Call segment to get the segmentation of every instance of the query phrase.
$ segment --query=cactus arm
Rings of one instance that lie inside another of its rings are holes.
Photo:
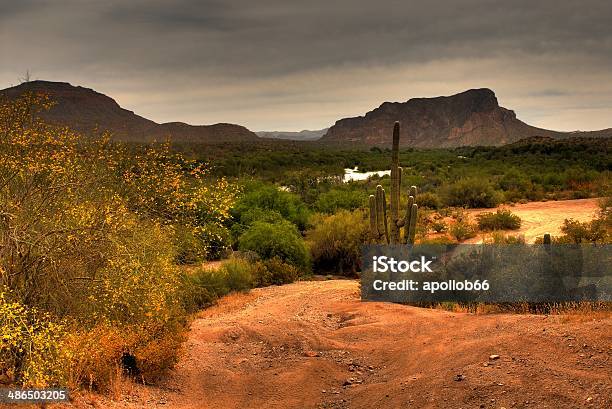
[[[400,193],[401,191],[401,187],[403,170],[402,167],[398,167],[399,190]],[[399,217],[399,215],[396,223],[398,227],[400,231],[402,226],[403,227],[405,223],[405,218],[403,217]],[[398,213],[400,212],[399,207],[401,203],[401,195],[398,194]]]
[[[374,239],[378,239],[380,235],[377,225],[377,220],[376,213],[377,215],[376,202],[376,197],[373,195],[369,195],[369,209],[370,233]]]
[[[401,191],[402,179],[403,173],[403,169],[402,167],[398,167],[398,181],[399,186],[398,193],[398,199],[399,199]],[[398,202],[399,204],[399,201]]]
[[[416,202],[417,192],[417,187],[413,185],[412,187],[411,185],[409,192],[409,196],[413,196],[415,199]]]
[[[386,195],[384,189],[382,189],[382,196],[381,194],[382,200],[382,205],[383,213],[382,211],[383,216],[384,226],[384,234],[387,244],[391,243],[390,242],[389,231],[387,217],[387,206]]]
[[[386,241],[388,242],[387,224],[386,215],[386,207],[385,192],[381,185],[377,186],[375,202],[376,202],[376,221],[378,233],[380,237],[384,236]]]
[[[395,244],[399,242],[400,231],[397,225],[399,218],[399,208],[400,186],[399,163],[399,122],[395,122],[393,131],[392,152],[391,175],[390,204],[390,219],[391,223],[390,230],[390,240],[391,244]]]
[[[412,204],[410,215],[410,221],[408,225],[408,232],[407,243],[411,245],[414,244],[415,240],[416,228],[417,216],[418,208],[417,204]]]
[[[410,235],[410,221],[412,216],[411,216],[413,209],[413,205],[415,204],[415,200],[414,196],[409,196],[405,215],[403,219],[404,231],[404,243],[407,243]]]

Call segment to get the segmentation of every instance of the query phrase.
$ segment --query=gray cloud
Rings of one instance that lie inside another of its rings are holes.
[[[0,85],[9,86],[29,68],[36,78],[67,81],[94,88],[115,97],[119,103],[157,121],[180,120],[192,123],[237,122],[254,129],[292,129],[325,127],[342,116],[362,114],[384,101],[459,92],[464,88],[488,86],[496,91],[501,103],[517,111],[518,116],[539,126],[557,129],[592,129],[612,126],[612,77],[612,4],[608,1],[518,1],[504,2],[485,0],[446,1],[432,0],[425,2],[384,0],[294,1],[271,0],[249,1],[95,1],[71,0],[10,2],[0,1],[0,51],[5,61],[0,65]]]

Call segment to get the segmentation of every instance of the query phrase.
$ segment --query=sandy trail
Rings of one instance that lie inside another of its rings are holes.
[[[514,235],[524,235],[527,242],[532,243],[537,237],[541,237],[548,232],[554,236],[561,234],[560,228],[565,219],[573,219],[583,222],[590,221],[595,217],[598,210],[598,199],[580,199],[578,200],[550,201],[544,202],[533,202],[511,206],[502,206],[498,208],[506,208],[521,218],[522,224],[520,230],[514,231],[506,231],[503,233]],[[467,212],[473,217],[480,213],[487,212],[494,212],[496,209],[471,209]],[[466,243],[477,243],[482,242],[482,237],[479,237],[466,241]]]
[[[205,311],[193,323],[183,357],[167,382],[159,387],[135,387],[119,401],[95,402],[98,407],[230,408],[544,408],[612,407],[612,366],[609,361],[612,350],[612,319],[609,314],[585,316],[479,315],[432,310],[392,304],[360,301],[358,281],[330,280],[264,288],[222,299],[218,305]],[[491,354],[501,355],[499,359],[489,360]]]

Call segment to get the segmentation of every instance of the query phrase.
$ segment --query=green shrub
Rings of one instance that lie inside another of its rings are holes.
[[[521,235],[516,236],[510,235],[505,235],[500,232],[493,232],[491,238],[491,242],[494,244],[508,244],[512,245],[521,244],[525,244],[525,237]]]
[[[588,190],[575,190],[571,192],[571,199],[585,199],[591,197],[591,192]]]
[[[450,228],[450,232],[451,236],[455,238],[456,240],[461,241],[471,238],[475,237],[477,232],[476,228],[473,224],[466,220],[459,220],[452,224]]]
[[[320,212],[330,214],[336,213],[339,209],[354,210],[359,208],[364,205],[366,197],[365,193],[361,191],[332,189],[330,191],[320,194],[313,207]]]
[[[425,245],[448,245],[455,244],[458,242],[457,241],[451,238],[446,236],[441,236],[443,237],[429,238],[423,239],[418,242],[418,244]]]
[[[431,209],[438,209],[442,207],[442,202],[437,194],[430,192],[426,192],[418,194],[417,201],[419,207],[423,207]]]
[[[232,224],[231,228],[231,232],[234,244],[236,244],[239,238],[253,223],[258,221],[272,223],[278,223],[285,220],[281,214],[274,210],[264,209],[256,207],[256,208],[244,210],[239,216],[239,220]]]
[[[495,213],[489,212],[478,214],[476,217],[479,229],[484,231],[497,230],[518,230],[521,225],[521,219],[516,215],[507,209],[498,209]]]
[[[431,226],[432,230],[436,233],[441,233],[447,231],[448,227],[448,225],[442,220],[435,220],[431,223]]]
[[[229,289],[226,284],[224,276],[218,271],[200,268],[193,272],[183,271],[181,279],[181,302],[184,308],[187,312],[192,313],[213,304],[216,299],[228,293]]]
[[[448,206],[453,206],[475,208],[491,208],[497,206],[502,198],[499,192],[495,191],[490,183],[485,180],[477,178],[470,178],[468,179],[461,179],[456,183],[446,186],[445,193],[445,201]]]
[[[253,265],[252,272],[254,280],[254,285],[257,287],[261,287],[273,285],[279,285],[291,283],[295,281],[299,278],[300,274],[299,270],[294,266],[284,262],[279,257],[274,257],[267,260],[260,260]]]
[[[603,219],[596,219],[590,222],[580,222],[573,219],[565,219],[561,230],[564,234],[569,242],[578,243],[588,242],[597,243],[605,243],[609,236],[610,226],[605,223]]]
[[[245,210],[241,213],[240,218],[240,223],[245,226],[249,226],[255,222],[259,221],[271,223],[276,223],[281,222],[285,220],[281,214],[276,210],[266,209],[257,207]]]
[[[278,257],[282,260],[306,271],[310,271],[310,259],[308,251],[304,241],[296,227],[291,223],[285,221],[280,223],[255,222],[240,237],[238,243],[239,249],[243,251],[254,251],[264,259],[269,259],[274,257]]]
[[[297,226],[301,230],[307,228],[310,212],[298,195],[280,190],[277,186],[261,183],[257,183],[246,187],[246,192],[237,202],[232,211],[235,218],[242,221],[242,215],[247,212],[254,212],[254,209],[260,209],[264,211],[273,211],[281,215],[284,219],[288,220]],[[252,219],[252,216],[248,216]]]
[[[527,192],[532,188],[531,183],[528,177],[522,172],[515,168],[512,168],[506,172],[499,182],[499,186],[503,191],[507,191],[512,190],[519,192]]]
[[[253,287],[252,266],[247,261],[233,258],[223,263],[219,270],[224,276],[227,287],[232,291],[244,291]]]
[[[219,298],[233,291],[244,291],[253,287],[255,282],[254,271],[252,266],[248,261],[238,258],[233,258],[226,261],[218,268],[214,269],[203,267],[188,271],[183,271],[181,275],[180,292],[181,301],[185,310],[191,313],[211,305]]]
[[[361,257],[361,246],[368,241],[368,226],[362,212],[358,211],[351,212],[344,210],[334,215],[316,218],[312,229],[307,232],[307,238],[312,256],[315,270],[326,272],[334,272],[345,275],[353,275],[360,269]]]

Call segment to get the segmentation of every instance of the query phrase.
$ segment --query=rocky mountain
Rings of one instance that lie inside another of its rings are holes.
[[[394,121],[400,121],[402,126],[400,142],[402,146],[427,147],[451,147],[467,145],[503,145],[534,136],[557,138],[572,137],[597,137],[612,136],[612,128],[594,132],[557,132],[533,127],[519,120],[513,111],[499,106],[497,99],[493,91],[489,89],[473,89],[455,95],[431,98],[416,98],[400,103],[385,102],[379,107],[359,117],[341,119],[334,124],[321,139],[321,143],[338,144],[347,144],[386,147],[391,145]]]
[[[283,139],[301,141],[313,141],[321,138],[328,130],[328,128],[318,130],[303,130],[298,132],[284,131],[261,131],[255,132],[258,136],[262,138],[277,139]]]
[[[211,125],[191,125],[179,122],[164,123],[160,124],[140,116],[119,106],[117,102],[111,98],[94,90],[61,82],[39,81],[31,81],[0,91],[0,97],[9,99],[16,98],[25,92],[45,93],[56,103],[50,110],[43,113],[43,118],[49,123],[66,126],[85,134],[98,133],[109,131],[112,135],[112,139],[131,142],[144,142],[172,140],[173,142],[214,143],[233,141],[253,141],[258,139],[256,135],[245,127],[233,124],[222,123]]]

